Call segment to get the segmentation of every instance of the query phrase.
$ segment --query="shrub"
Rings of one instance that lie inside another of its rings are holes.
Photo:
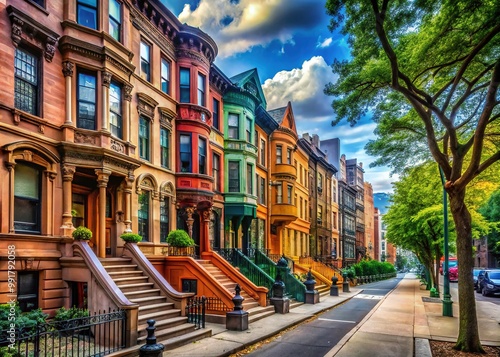
[[[45,323],[48,315],[42,312],[40,308],[32,311],[23,313],[17,304],[13,308],[14,310],[15,318],[14,320],[16,328],[23,328],[25,332],[31,333],[31,330],[35,328],[38,323]],[[10,318],[11,304],[0,304],[0,329],[1,331],[9,329],[10,325],[9,316]]]
[[[72,234],[73,238],[77,240],[90,240],[92,237],[92,231],[89,229],[83,226],[80,226],[74,230]]]
[[[187,247],[195,245],[193,239],[189,236],[187,232],[179,229],[180,230],[174,230],[170,231],[166,239],[166,242],[172,246],[177,247]]]
[[[138,234],[134,233],[124,233],[119,237],[122,239],[126,242],[135,243],[141,242],[143,237]]]
[[[57,310],[56,309],[56,314],[54,318],[54,321],[65,321],[78,318],[87,317],[89,316],[89,311],[85,309],[81,309],[74,306],[69,309],[62,307]]]

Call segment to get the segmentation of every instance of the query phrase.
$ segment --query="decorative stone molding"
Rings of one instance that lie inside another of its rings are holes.
[[[119,153],[125,153],[125,145],[118,141],[113,139],[111,139],[110,146],[111,149]]]
[[[172,120],[176,118],[177,113],[173,111],[168,108],[164,107],[158,107],[160,114],[160,124],[170,129],[172,128]]]
[[[159,104],[155,100],[146,94],[144,93],[137,93],[138,101],[137,109],[140,115],[144,115],[148,117],[149,117],[152,121],[154,117],[154,113],[156,106]]]
[[[76,131],[74,135],[74,142],[76,143],[85,144],[96,145],[97,141],[95,136],[87,135],[81,132]]]
[[[131,102],[132,98],[132,94],[131,94],[133,87],[133,86],[129,84],[125,84],[123,87],[124,93],[124,99],[129,102]]]
[[[112,77],[112,73],[107,71],[103,71],[101,72],[102,76],[102,85],[108,88],[110,87],[110,85]]]
[[[56,44],[59,38],[58,34],[40,23],[29,16],[24,12],[11,5],[7,6],[7,10],[11,23],[11,38],[15,47],[17,47],[22,41],[24,41],[36,47],[44,53],[44,57],[47,62],[51,62],[55,54],[56,48]]]
[[[64,61],[62,64],[62,70],[64,77],[71,77],[73,76],[74,68],[74,63],[69,61]]]

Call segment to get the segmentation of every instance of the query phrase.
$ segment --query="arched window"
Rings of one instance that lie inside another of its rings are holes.
[[[157,189],[158,185],[154,177],[148,174],[141,174],[137,180],[137,188],[136,190],[138,203],[137,208],[138,224],[137,229],[137,233],[142,236],[142,242],[152,242],[153,240],[152,231],[153,233],[152,220],[153,198],[158,196]]]

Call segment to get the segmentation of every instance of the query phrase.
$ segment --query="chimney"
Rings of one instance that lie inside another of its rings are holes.
[[[320,142],[319,137],[317,134],[313,134],[312,137],[312,142],[319,150],[320,146]]]

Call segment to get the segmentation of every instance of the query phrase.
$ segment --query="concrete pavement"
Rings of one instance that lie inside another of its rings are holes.
[[[353,357],[351,356],[422,357],[431,356],[428,339],[455,341],[458,334],[458,300],[452,295],[454,317],[442,317],[442,304],[439,299],[427,299],[430,292],[420,288],[420,280],[413,274],[406,274],[395,289],[377,304],[375,308],[332,349],[324,356]],[[338,297],[328,296],[322,298],[319,304],[304,304],[292,310],[287,314],[276,314],[252,323],[247,331],[227,331],[224,325],[207,324],[207,328],[212,328],[212,337],[208,338],[165,352],[164,356],[208,357],[228,356],[256,343],[264,340],[284,330],[308,319],[345,301],[362,292],[364,286],[360,285],[347,293],[340,292]],[[480,337],[483,344],[500,346],[500,306],[490,302],[476,301]],[[423,301],[422,297],[429,301]]]

